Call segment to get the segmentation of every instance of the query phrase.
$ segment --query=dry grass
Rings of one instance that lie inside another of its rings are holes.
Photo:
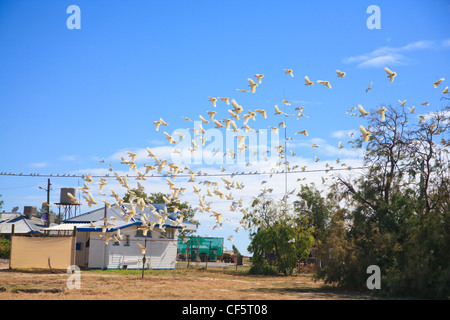
[[[142,280],[140,270],[108,270],[102,271],[86,270],[81,272],[81,289],[67,289],[66,282],[70,275],[64,272],[34,271],[20,271],[0,270],[0,300],[29,299],[74,300],[84,299],[89,300],[97,299],[142,300],[146,299],[157,300],[259,300],[332,299],[367,299],[371,297],[357,292],[343,292],[319,282],[315,282],[310,274],[306,274],[291,276],[251,276],[244,272],[226,271],[222,269],[206,270],[180,268],[175,270],[146,270]]]

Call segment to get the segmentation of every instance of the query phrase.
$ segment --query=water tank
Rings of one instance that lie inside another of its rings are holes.
[[[24,214],[29,220],[32,216],[36,216],[37,212],[37,207],[33,206],[24,206]]]
[[[71,193],[76,199],[76,189],[74,188],[61,188],[60,199],[60,203],[63,204],[75,204],[75,201],[68,196],[67,193]]]

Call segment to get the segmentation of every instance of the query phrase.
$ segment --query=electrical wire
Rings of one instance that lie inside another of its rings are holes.
[[[318,172],[343,171],[359,170],[369,168],[364,166],[356,167],[351,167],[349,166],[345,168],[310,169],[310,170],[286,170],[270,172],[265,171],[263,172],[257,172],[259,171],[224,173],[212,173],[214,174],[202,173],[198,174],[198,173],[193,174],[194,176],[201,177],[210,177],[233,176],[242,176],[249,175],[247,176],[264,175],[289,174],[296,174]],[[36,173],[26,174],[4,173],[0,173],[0,176],[19,177],[33,177],[56,178],[85,178],[85,175],[73,174],[44,174]],[[135,178],[143,177],[148,178],[161,178],[174,176],[179,177],[190,177],[190,174],[180,174],[166,173],[168,174],[150,175],[141,175],[143,176],[135,175],[119,175],[120,177]],[[105,175],[91,175],[91,177],[96,178],[116,178],[116,176],[107,174]]]
[[[18,189],[27,188],[34,188],[40,185],[38,184],[34,185],[23,186],[13,187],[0,187],[0,190]]]

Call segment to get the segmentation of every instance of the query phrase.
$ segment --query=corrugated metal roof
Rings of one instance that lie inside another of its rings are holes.
[[[12,225],[14,225],[14,232],[17,234],[25,234],[38,233],[42,233],[41,231],[45,226],[45,222],[39,219],[28,219],[22,214],[9,214],[2,214],[2,220],[0,220],[0,234],[12,234]]]
[[[126,214],[125,208],[130,208],[129,204],[124,204],[122,208],[114,204],[110,208],[106,208],[106,214],[105,211],[105,207],[98,208],[93,210],[71,218],[62,222],[80,222],[89,223],[94,221],[98,221],[105,218],[111,218],[115,217],[119,220],[124,220],[123,214]],[[164,211],[165,204],[152,204],[158,211]],[[136,210],[138,214],[144,213],[148,216],[151,212],[150,208],[144,208],[144,211]],[[140,216],[132,218],[133,222],[140,220]]]
[[[83,223],[88,225],[77,227],[80,232],[88,232],[101,231],[101,229],[104,224],[104,218],[110,219],[115,218],[117,219],[112,228],[108,229],[108,231],[113,231],[132,225],[140,225],[142,215],[145,214],[149,221],[158,222],[157,218],[149,207],[145,207],[142,211],[137,208],[136,209],[137,216],[132,217],[129,221],[125,221],[124,217],[126,212],[125,210],[130,208],[130,204],[124,204],[122,208],[114,204],[109,208],[99,208],[72,218],[62,221],[65,223]],[[170,220],[174,221],[178,218],[178,214],[173,213],[169,213],[167,223],[163,225],[170,228],[174,227],[170,221]],[[160,214],[164,213],[166,206],[165,204],[152,204]],[[188,230],[196,230],[197,224],[194,223],[184,222],[184,224]],[[91,226],[91,221],[95,226],[95,228]]]
[[[45,228],[42,230],[49,231],[72,231],[76,226],[78,230],[78,228],[89,227],[89,224],[83,223],[65,223],[58,225],[56,225],[51,227]]]

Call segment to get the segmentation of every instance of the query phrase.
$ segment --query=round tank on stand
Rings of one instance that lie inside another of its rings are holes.
[[[74,197],[76,198],[76,189],[74,188],[61,188],[60,197],[60,203],[63,204],[76,204],[76,202],[71,198],[66,194],[69,193]]]

